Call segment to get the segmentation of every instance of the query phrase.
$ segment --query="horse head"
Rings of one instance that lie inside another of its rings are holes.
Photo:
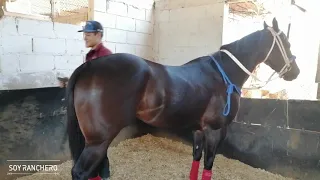
[[[286,81],[291,81],[297,78],[300,73],[300,70],[295,60],[296,58],[292,53],[290,49],[290,43],[287,37],[279,28],[276,18],[273,18],[272,25],[272,27],[269,27],[264,21],[264,30],[266,31],[270,31],[269,36],[266,41],[263,42],[266,44],[271,44],[271,48],[268,50],[264,60],[264,63],[267,65],[279,74],[279,77],[283,78]]]

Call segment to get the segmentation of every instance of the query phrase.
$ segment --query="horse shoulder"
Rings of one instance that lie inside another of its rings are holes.
[[[238,112],[240,105],[240,96],[235,94],[233,94],[231,98],[230,113],[226,116],[223,115],[223,111],[226,103],[225,98],[222,94],[216,94],[211,97],[211,98],[201,118],[200,125],[203,127],[207,125],[211,126],[214,129],[218,129],[230,123],[236,116]]]

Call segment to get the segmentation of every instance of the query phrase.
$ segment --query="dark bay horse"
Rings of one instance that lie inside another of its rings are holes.
[[[204,150],[204,169],[202,173],[202,180],[211,180],[213,163],[215,158],[217,149],[226,136],[226,129],[235,117],[240,105],[240,90],[243,85],[257,65],[263,62],[269,66],[285,80],[290,81],[296,79],[300,71],[290,50],[290,44],[285,34],[279,30],[277,21],[274,17],[271,28],[264,21],[264,28],[248,35],[232,43],[221,46],[220,50],[211,55],[199,57],[181,66],[168,66],[159,64],[130,54],[120,53],[98,58],[92,61],[84,63],[75,70],[69,80],[67,88],[67,106],[69,146],[74,164],[72,171],[73,179],[86,180],[99,174],[103,178],[108,178],[110,174],[107,150],[111,142],[124,127],[134,124],[138,119],[152,126],[160,128],[182,129],[188,127],[193,127],[194,131],[193,154],[193,160],[190,175],[191,180],[197,180],[200,159]]]

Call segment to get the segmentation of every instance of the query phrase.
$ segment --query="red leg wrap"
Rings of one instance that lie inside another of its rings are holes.
[[[101,180],[101,177],[99,176],[96,177],[87,179],[90,180]]]
[[[190,173],[190,178],[189,176],[190,180],[197,180],[198,178],[198,174],[200,163],[200,161],[195,161],[195,159],[192,163],[192,165]]]
[[[211,180],[212,172],[212,170],[208,170],[204,169],[202,175],[202,180]]]

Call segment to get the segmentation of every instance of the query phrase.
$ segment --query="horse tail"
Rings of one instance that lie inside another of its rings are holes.
[[[78,67],[72,74],[69,80],[68,79],[68,84],[66,89],[67,109],[67,130],[69,145],[70,152],[74,163],[76,163],[82,152],[85,146],[85,139],[80,129],[74,106],[74,88],[77,80],[80,74],[90,63],[91,62],[87,62]]]

